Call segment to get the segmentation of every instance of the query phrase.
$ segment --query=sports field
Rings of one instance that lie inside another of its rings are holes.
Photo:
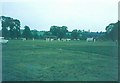
[[[67,42],[57,41],[47,42],[43,40],[34,40],[36,41],[28,40],[24,41],[20,40],[10,40],[6,45],[5,43],[2,47],[3,73],[3,81],[25,81],[39,81],[43,80],[48,81],[54,80],[53,81],[59,80],[64,81],[64,80],[75,81],[113,81],[118,79],[118,63],[117,48],[115,43],[114,42],[106,41],[89,42],[83,41],[65,41]]]

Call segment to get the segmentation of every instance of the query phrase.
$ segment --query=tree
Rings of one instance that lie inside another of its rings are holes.
[[[44,33],[44,37],[51,36],[52,36],[52,33],[49,31],[45,31]]]
[[[23,27],[25,28],[23,31],[22,37],[23,36],[25,38],[27,39],[25,40],[30,39],[32,38],[32,34],[29,27],[27,26]]]
[[[58,32],[59,32],[58,26],[51,26],[50,28],[50,32],[53,34],[51,35],[58,36]]]
[[[20,21],[16,19],[14,20],[15,19],[11,20],[10,29],[10,36],[13,40],[13,38],[17,38],[17,39],[21,36],[20,29]]]
[[[21,36],[20,29],[20,21],[16,19],[14,21],[13,19],[15,26],[14,24],[15,28],[15,36],[17,39]]]
[[[66,34],[68,31],[66,26],[58,27],[60,26],[51,26],[50,28],[50,32],[51,32],[53,36],[58,36],[56,37],[61,39],[66,37]]]
[[[72,39],[78,39],[79,35],[79,33],[77,29],[74,29],[71,34]]]
[[[2,36],[6,38],[10,37],[9,30],[7,29],[11,27],[10,26],[12,18],[3,16],[0,17],[0,18],[2,25]]]
[[[9,32],[7,28],[2,28],[2,35],[4,38],[8,38],[9,36]]]
[[[109,24],[106,28],[106,33],[107,37],[113,41],[118,40],[118,21],[117,23],[113,23]]]
[[[61,39],[66,37],[66,34],[68,31],[66,26],[61,26],[63,27],[59,27],[59,32],[58,37]]]
[[[31,31],[34,39],[39,39],[38,31],[37,30],[33,30]]]
[[[67,32],[66,34],[66,38],[72,39],[71,38],[71,32]]]
[[[44,36],[45,32],[46,31],[38,31],[38,34],[40,39],[44,39],[45,37],[44,38],[45,34]]]
[[[9,37],[13,39],[14,38],[19,38],[20,36],[20,21],[16,19],[14,19],[10,17],[1,16],[0,18],[2,23],[2,32],[4,37]]]

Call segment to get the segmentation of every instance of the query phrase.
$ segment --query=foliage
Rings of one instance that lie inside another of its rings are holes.
[[[0,18],[2,23],[2,31],[3,37],[8,38],[9,37],[13,39],[18,38],[16,39],[20,38],[21,34],[20,33],[20,21],[16,19],[14,19],[10,17],[1,16]]]
[[[6,38],[9,38],[9,30],[6,28],[2,28],[2,36]]]
[[[26,37],[26,41],[28,39],[30,39],[32,38],[32,34],[29,27],[27,26],[23,27],[25,28],[22,35],[25,39]]]
[[[66,38],[72,39],[71,38],[71,32],[69,30],[66,34]]]
[[[2,25],[2,36],[9,39],[9,38],[12,39],[19,39],[21,37],[25,37],[27,39],[32,39],[30,38],[39,39],[45,39],[47,37],[51,36],[51,37],[53,36],[61,39],[63,38],[76,39],[85,40],[89,37],[91,37],[95,38],[99,40],[111,40],[115,41],[119,39],[120,39],[120,36],[118,35],[119,33],[117,32],[120,32],[119,26],[120,22],[119,21],[116,23],[111,23],[105,28],[106,30],[106,32],[90,32],[90,29],[89,31],[79,30],[75,29],[72,31],[68,31],[68,27],[66,26],[51,26],[49,31],[45,31],[29,30],[31,29],[27,26],[24,27],[28,27],[24,30],[20,30],[20,21],[18,19],[14,19],[10,17],[0,16],[0,18]]]
[[[32,36],[34,39],[39,39],[38,31],[36,30],[31,30]]]
[[[58,36],[56,37],[61,39],[66,37],[66,34],[68,31],[66,26],[58,27],[60,26],[51,26],[50,28],[50,32],[51,32],[53,36]]]
[[[72,31],[71,36],[72,39],[78,39],[80,33],[79,33],[77,29],[76,29]]]
[[[106,28],[106,34],[109,39],[114,40],[112,41],[118,40],[118,21],[117,23],[113,23],[109,24]]]
[[[49,31],[45,31],[44,33],[44,37],[52,36],[52,33]]]

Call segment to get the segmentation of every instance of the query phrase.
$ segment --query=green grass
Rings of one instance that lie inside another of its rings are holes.
[[[50,42],[43,41],[37,40],[34,41],[30,40],[25,41],[17,40],[12,40],[7,44],[3,45],[3,51],[2,49],[3,55],[3,81],[29,81],[37,81],[44,80],[48,81],[53,80],[53,81],[60,80],[64,81],[65,80],[74,81],[78,80],[83,81],[113,81],[118,80],[118,57],[116,53],[117,53],[117,48],[114,42],[99,42],[99,41],[94,43],[92,42],[79,41],[61,42],[56,41]]]

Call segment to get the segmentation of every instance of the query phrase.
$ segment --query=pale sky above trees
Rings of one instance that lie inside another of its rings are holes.
[[[72,31],[73,29],[88,30],[90,29],[90,31],[105,31],[105,27],[111,23],[117,22],[118,18],[118,1],[120,0],[26,0],[28,1],[22,0],[24,1],[18,0],[5,0],[0,2],[0,15],[8,16],[13,18],[15,19],[19,19],[21,23],[21,27],[23,28],[26,25],[30,27],[31,29],[44,30],[49,30],[51,26],[55,25],[58,26],[67,26],[68,28],[68,30]]]

